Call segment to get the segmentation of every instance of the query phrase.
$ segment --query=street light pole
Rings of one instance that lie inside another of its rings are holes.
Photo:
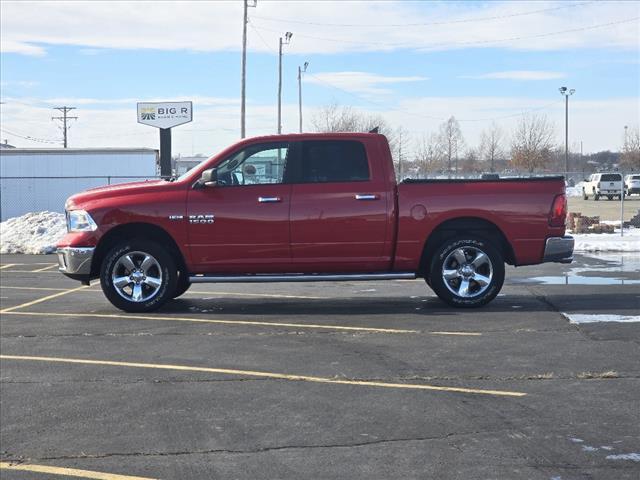
[[[293,34],[290,32],[286,32],[283,41],[283,37],[279,37],[279,61],[278,70],[279,74],[278,81],[278,100],[277,123],[277,133],[281,135],[282,129],[281,114],[282,92],[282,67],[283,45],[288,45],[290,41]]]
[[[575,93],[575,89],[569,89],[564,86],[559,88],[560,93],[565,97],[565,176],[568,176],[569,167],[568,166],[568,105],[569,97]]]
[[[299,133],[302,133],[303,129],[302,112],[302,74],[306,72],[307,68],[308,68],[309,62],[305,62],[303,67],[298,66],[298,92],[299,114]]]

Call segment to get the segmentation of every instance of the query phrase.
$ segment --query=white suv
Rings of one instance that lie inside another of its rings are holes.
[[[621,173],[594,173],[583,184],[583,199],[587,200],[591,195],[596,202],[601,196],[605,196],[611,201],[616,195],[619,199],[623,193],[623,181]]]
[[[640,174],[633,174],[625,176],[625,194],[627,195],[640,194]]]

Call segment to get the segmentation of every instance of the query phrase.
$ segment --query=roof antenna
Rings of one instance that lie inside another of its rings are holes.
[[[369,131],[368,133],[378,134],[379,132],[379,126],[376,126],[376,127]]]

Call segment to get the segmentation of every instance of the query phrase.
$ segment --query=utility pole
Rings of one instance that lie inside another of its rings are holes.
[[[565,177],[567,177],[569,168],[568,167],[568,107],[569,97],[575,93],[575,89],[569,89],[565,86],[559,88],[560,93],[565,97]]]
[[[302,108],[302,74],[306,72],[307,68],[308,68],[309,62],[305,62],[303,67],[298,66],[298,86],[299,120],[299,133],[303,132]]]
[[[68,112],[75,109],[77,107],[70,107],[65,106],[61,107],[56,107],[53,109],[59,110],[64,115],[61,117],[51,117],[52,120],[59,120],[63,122],[63,148],[68,148],[68,138],[67,133],[68,129],[67,122],[69,120],[77,120],[78,117],[73,116],[73,117],[67,115]]]
[[[248,5],[248,0],[244,0],[243,17],[242,59],[241,84],[241,138],[245,138],[246,134],[245,118],[246,114],[246,55],[247,35],[248,13],[248,7],[257,7],[257,0],[254,0],[252,5]]]
[[[293,34],[290,32],[286,32],[283,41],[283,37],[279,37],[279,62],[278,93],[278,100],[277,123],[277,133],[281,134],[282,130],[281,115],[282,89],[282,67],[283,45],[288,45],[290,41]]]

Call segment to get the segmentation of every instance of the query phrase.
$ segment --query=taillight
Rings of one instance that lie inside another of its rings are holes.
[[[553,227],[561,227],[565,225],[567,213],[567,202],[565,194],[560,194],[555,197],[553,202],[551,208],[549,215],[549,225]]]

